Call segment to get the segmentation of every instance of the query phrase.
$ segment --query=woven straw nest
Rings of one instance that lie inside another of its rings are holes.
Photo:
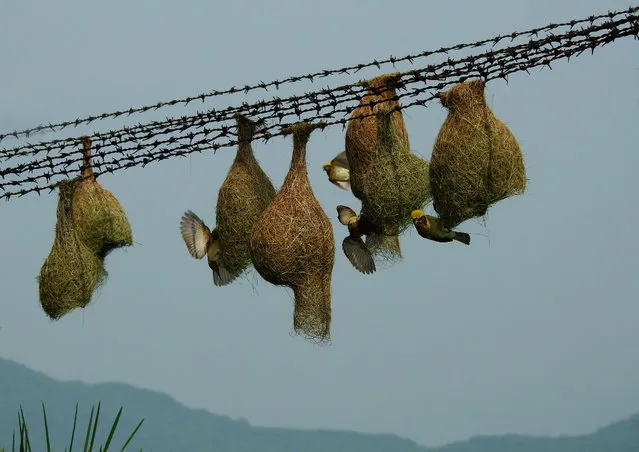
[[[526,187],[526,172],[522,155],[518,142],[507,126],[495,116],[486,103],[484,90],[485,86],[481,80],[473,80],[458,84],[447,91],[440,94],[440,100],[443,106],[448,109],[448,115],[439,132],[434,144],[430,166],[430,176],[435,210],[447,227],[454,227],[470,218],[483,216],[491,205],[510,196],[523,193]]]
[[[251,229],[264,210],[275,197],[276,191],[272,183],[257,161],[252,150],[251,142],[259,124],[241,115],[236,115],[238,135],[238,147],[236,156],[222,185],[219,190],[216,211],[216,226],[219,236],[220,253],[219,258],[220,264],[235,278],[244,272],[251,264],[251,259],[249,241]]]
[[[108,254],[114,249],[132,245],[132,232],[125,211],[111,192],[103,188],[97,181],[90,167],[90,139],[84,137],[84,160],[82,174],[77,178],[60,182],[54,243],[48,256],[43,264],[38,278],[40,301],[43,309],[47,315],[53,319],[57,319],[76,308],[83,308],[89,303],[95,290],[106,281],[107,273],[104,267],[104,261]]]
[[[310,339],[320,342],[330,341],[331,303],[331,280],[335,252],[333,232],[331,223],[314,195],[307,176],[306,157],[306,146],[311,133],[316,127],[323,127],[324,123],[313,124],[302,122],[290,126],[286,131],[292,133],[294,146],[290,168],[278,193],[258,219],[251,231],[250,246],[254,267],[265,280],[275,285],[286,286],[293,290],[295,299],[294,330]]]
[[[369,88],[357,108],[352,112],[345,138],[346,154],[349,162],[352,192],[362,203],[361,216],[376,226],[380,232],[369,235],[365,241],[377,259],[388,262],[402,258],[398,236],[411,226],[411,212],[416,209],[422,209],[431,199],[429,176],[429,163],[410,151],[409,139],[401,111],[395,109],[401,106],[396,98],[396,86],[400,77],[400,73],[390,73],[362,83]]]

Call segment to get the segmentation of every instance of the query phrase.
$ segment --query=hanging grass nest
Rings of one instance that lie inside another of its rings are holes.
[[[523,193],[526,187],[526,172],[521,151],[516,139],[507,126],[495,116],[486,103],[484,90],[485,86],[482,80],[473,80],[458,84],[447,91],[440,94],[440,101],[449,112],[447,117],[441,128],[434,144],[430,166],[430,177],[434,201],[434,208],[446,226],[453,227],[471,218],[483,216],[491,205],[510,196]]]
[[[83,145],[84,162],[81,176],[75,185],[72,202],[72,208],[76,230],[79,238],[96,254],[103,259],[114,249],[133,245],[132,230],[125,212],[117,198],[108,190],[102,187],[97,181],[91,167],[90,158],[90,137],[84,137]]]
[[[398,236],[411,226],[411,212],[416,209],[422,209],[431,199],[429,176],[429,163],[411,152],[407,132],[401,111],[393,110],[400,105],[396,98],[396,84],[400,76],[399,72],[381,76],[364,83],[369,89],[351,115],[346,134],[346,152],[350,168],[351,187],[355,196],[362,201],[361,216],[376,226],[379,232],[367,236],[367,244],[378,260],[392,261],[401,258]],[[354,118],[375,114],[358,120]]]
[[[260,166],[253,153],[251,142],[258,127],[257,123],[241,115],[236,115],[238,135],[238,150],[234,161],[222,185],[219,190],[216,211],[216,227],[219,234],[220,252],[219,259],[222,266],[235,278],[245,271],[251,265],[251,259],[249,241],[251,229],[264,210],[274,198],[276,193],[275,189],[269,178]]]
[[[77,180],[66,180],[59,185],[59,197],[57,211],[57,219],[54,242],[51,251],[43,264],[38,278],[40,303],[46,314],[53,319],[58,319],[75,308],[83,308],[90,302],[93,292],[105,281],[107,274],[104,268],[102,259],[94,252],[79,238],[74,220],[73,199],[76,190]]]
[[[262,213],[251,230],[250,241],[251,256],[255,269],[267,281],[273,284],[292,288],[295,298],[294,329],[308,338],[322,342],[330,340],[331,302],[331,279],[335,256],[334,238],[331,223],[314,195],[307,176],[306,157],[306,146],[311,133],[316,127],[324,127],[324,123],[313,124],[302,122],[290,126],[286,132],[293,134],[294,148],[290,168],[278,193]]]

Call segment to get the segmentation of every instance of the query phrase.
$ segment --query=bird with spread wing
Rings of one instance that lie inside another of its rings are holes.
[[[362,239],[362,235],[367,235],[373,232],[373,227],[367,221],[363,220],[349,207],[342,205],[338,205],[337,208],[339,222],[348,227],[349,235],[343,240],[342,245],[343,252],[354,267],[359,271],[365,274],[370,274],[376,271],[376,266],[371,252]]]
[[[202,259],[206,254],[208,263],[213,273],[213,281],[216,286],[223,286],[228,284],[233,281],[234,276],[229,273],[219,261],[219,254],[220,250],[218,230],[215,228],[211,231],[205,223],[192,211],[188,210],[182,217],[180,224],[180,231],[188,251],[193,258]]]

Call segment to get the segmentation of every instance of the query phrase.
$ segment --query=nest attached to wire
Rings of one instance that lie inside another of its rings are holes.
[[[251,258],[249,242],[251,229],[264,210],[275,197],[276,191],[271,181],[259,164],[254,155],[251,144],[252,139],[259,124],[245,117],[237,115],[236,119],[238,130],[238,150],[234,161],[219,191],[216,209],[216,227],[219,233],[220,251],[219,259],[222,266],[235,278],[244,272],[251,264]]]
[[[501,200],[525,192],[527,179],[523,158],[518,142],[507,126],[495,116],[486,103],[484,90],[485,86],[481,80],[473,80],[458,84],[447,91],[440,94],[440,101],[449,113],[439,132],[434,144],[430,166],[430,177],[434,201],[434,208],[446,226],[453,227],[471,218],[484,216],[491,205]]]
[[[72,208],[76,230],[79,238],[98,256],[103,259],[114,249],[131,246],[133,242],[131,225],[123,208],[115,196],[108,190],[102,187],[93,176],[86,179],[80,180],[76,183],[72,203]]]
[[[288,127],[288,132],[293,134],[294,147],[290,168],[277,195],[261,214],[251,231],[250,246],[253,265],[262,278],[273,284],[292,288],[295,296],[294,329],[308,338],[322,342],[330,340],[331,304],[331,280],[335,251],[333,231],[330,221],[314,195],[308,179],[306,163],[306,145],[313,129],[323,127],[323,123],[313,124],[301,122]]]
[[[361,216],[376,226],[377,232],[367,237],[367,244],[375,256],[376,260],[393,261],[401,258],[398,236],[411,226],[411,212],[416,209],[422,209],[431,199],[429,176],[429,163],[411,152],[408,136],[401,111],[393,110],[399,106],[399,102],[393,98],[397,95],[395,85],[399,78],[400,73],[392,73],[375,78],[365,83],[369,90],[352,114],[346,133],[346,154],[349,161],[352,192],[362,203]],[[359,120],[354,118],[374,114]]]
[[[73,200],[76,190],[77,180],[66,180],[59,185],[59,194],[54,242],[51,250],[43,264],[38,278],[40,303],[46,314],[53,319],[58,319],[75,308],[83,308],[89,303],[95,290],[105,282],[107,275],[102,260],[99,255],[95,252],[80,239],[74,219]]]

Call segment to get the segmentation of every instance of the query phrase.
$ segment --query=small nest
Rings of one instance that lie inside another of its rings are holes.
[[[526,187],[526,172],[521,151],[516,139],[506,125],[495,116],[486,103],[484,89],[484,83],[479,79],[458,84],[446,92],[440,94],[441,104],[449,110],[448,116],[441,128],[434,144],[430,168],[430,175],[435,209],[445,225],[452,228],[471,218],[483,216],[492,204],[511,196],[523,193]]]
[[[391,99],[396,96],[396,90],[393,86],[400,74],[394,73],[378,77],[366,83],[369,90],[351,116],[346,135],[346,153],[349,161],[351,184],[354,195],[362,201],[361,216],[373,224],[379,231],[367,237],[367,243],[377,260],[393,261],[401,258],[398,236],[412,225],[410,213],[416,209],[423,209],[431,200],[429,173],[429,163],[411,152],[407,133],[401,111],[392,111],[399,106],[399,102]],[[376,114],[359,120],[354,119],[367,114]]]
[[[59,186],[59,197],[57,211],[57,219],[54,242],[51,251],[43,264],[38,278],[40,303],[45,313],[52,319],[58,319],[73,309],[85,307],[90,301],[93,293],[99,286],[105,282],[107,274],[104,268],[102,259],[83,242],[78,235],[74,220],[73,199],[77,183],[73,180],[63,181]]]
[[[290,168],[279,191],[273,200],[262,213],[252,228],[250,238],[251,257],[255,268],[262,278],[273,284],[292,288],[295,295],[295,306],[294,325],[295,331],[318,341],[330,341],[331,301],[331,280],[335,251],[333,232],[331,223],[314,195],[307,176],[306,157],[306,145],[313,129],[324,125],[302,122],[290,126],[289,133],[293,134],[294,148]]]
[[[72,208],[77,235],[100,259],[103,259],[114,249],[133,245],[132,230],[123,208],[115,196],[108,190],[103,188],[92,176],[77,182],[72,202]]]
[[[222,266],[235,278],[244,272],[251,264],[251,258],[249,242],[251,229],[264,210],[275,197],[276,191],[272,183],[255,158],[251,145],[251,141],[256,131],[257,123],[237,114],[238,139],[239,143],[235,159],[222,185],[219,190],[216,211],[216,227],[219,233],[220,251],[219,259]]]

